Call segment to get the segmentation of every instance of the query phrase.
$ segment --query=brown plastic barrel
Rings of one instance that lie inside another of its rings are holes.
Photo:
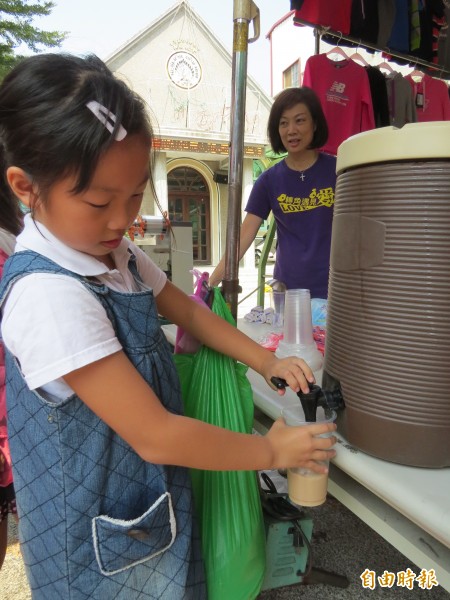
[[[450,123],[432,124],[414,124],[399,130],[387,128],[355,136],[341,146],[338,153],[338,170],[332,238],[326,344],[323,384],[324,390],[340,386],[346,406],[339,416],[338,429],[350,443],[371,455],[400,464],[433,468],[450,466]],[[417,143],[415,155],[410,146],[413,140]]]

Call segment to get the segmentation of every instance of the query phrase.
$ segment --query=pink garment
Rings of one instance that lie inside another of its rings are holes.
[[[179,354],[192,354],[197,352],[201,347],[201,343],[195,338],[181,327],[177,327],[176,340],[175,342],[174,353]],[[190,298],[201,305],[210,308],[205,299],[208,291],[209,273],[205,272],[202,273],[195,269],[192,272],[196,280],[196,286],[195,293],[190,295]]]
[[[312,88],[319,96],[329,128],[329,138],[322,151],[336,155],[339,145],[349,137],[358,133],[375,128],[375,123],[372,99],[368,76],[364,67],[351,60],[333,61],[324,54],[310,56],[306,63],[303,81],[303,85]]]
[[[12,483],[13,479],[12,475],[10,454],[7,436],[6,413],[6,400],[5,377],[5,367],[4,348],[2,343],[0,341],[0,453],[4,460],[0,460],[0,487],[5,487]],[[0,278],[2,274],[4,264],[8,257],[6,253],[0,248]]]
[[[414,101],[416,107],[417,119],[419,122],[440,121],[450,121],[450,103],[449,94],[447,86],[443,81],[424,74],[421,82],[415,82],[411,76],[408,74],[405,78],[410,84],[412,88]]]
[[[352,0],[340,0],[331,2],[330,0],[304,0],[301,8],[295,12],[295,17],[313,24],[330,27],[332,30],[346,34],[350,33]]]

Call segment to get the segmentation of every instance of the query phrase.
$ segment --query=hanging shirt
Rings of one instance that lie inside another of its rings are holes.
[[[400,72],[394,72],[387,75],[385,79],[388,96],[390,124],[399,128],[408,123],[417,122],[416,110],[412,90],[409,83]]]
[[[379,31],[379,15],[378,2],[373,0],[354,0],[352,4],[351,19],[351,25],[350,34],[354,37],[376,45]]]
[[[383,74],[381,72],[377,67],[369,66],[364,67],[368,76],[372,99],[373,108],[374,112],[375,124],[377,128],[387,126],[390,124],[389,113],[389,107],[386,81]]]
[[[402,52],[408,53],[410,49],[410,31],[409,8],[409,0],[396,0],[396,7],[395,18],[389,39],[387,43],[388,48]]]
[[[420,122],[437,121],[446,121],[450,120],[450,103],[447,85],[441,80],[433,78],[425,74],[420,82],[417,82],[409,75],[405,78],[411,86],[416,107],[417,119]]]
[[[328,27],[343,34],[348,34],[350,31],[351,18],[352,0],[340,0],[337,2],[331,2],[328,0],[304,0],[300,10],[296,10],[295,17],[301,19],[310,23]]]
[[[369,81],[365,68],[351,60],[347,60],[336,62],[331,60],[324,54],[311,56],[306,62],[304,76],[303,85],[312,88],[319,96],[327,121],[329,129],[329,138],[322,150],[335,155],[340,144],[349,137],[360,132],[375,128],[375,121]]]
[[[378,0],[378,17],[379,23],[377,45],[380,48],[386,48],[394,23],[396,11],[396,0]]]
[[[440,28],[438,42],[438,64],[447,70],[450,70],[450,36],[448,32],[449,28],[450,18],[450,0],[445,0],[444,7],[445,5],[445,21],[444,25]]]
[[[420,44],[411,50],[411,54],[429,62],[433,62],[437,61],[437,42],[439,35],[440,28],[445,24],[445,18],[444,5],[442,0],[428,0],[425,2],[422,0],[419,4],[420,41]]]
[[[410,51],[417,51],[420,47],[421,37],[420,16],[421,4],[421,0],[411,0],[410,11]]]

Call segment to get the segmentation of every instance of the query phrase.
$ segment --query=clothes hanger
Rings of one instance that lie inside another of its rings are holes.
[[[417,68],[417,64],[416,64],[414,69],[410,74],[409,72],[409,76],[414,82],[419,83],[423,80],[425,74],[424,73],[424,72],[418,69]]]
[[[337,43],[335,47],[331,48],[326,54],[327,57],[336,62],[337,62],[341,59],[337,58],[338,59],[330,58],[333,56],[338,56],[342,59],[346,60],[347,61],[348,60],[348,56],[344,51],[339,45],[340,42],[342,38],[342,34],[340,31],[340,36]]]
[[[377,66],[379,70],[385,69],[389,73],[394,73],[394,71],[389,63],[385,61],[384,61],[378,65]]]
[[[356,50],[353,54],[349,56],[349,59],[362,64],[362,66],[366,67],[370,66],[369,64],[364,57],[359,51],[359,44]]]

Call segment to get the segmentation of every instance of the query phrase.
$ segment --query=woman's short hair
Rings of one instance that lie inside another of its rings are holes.
[[[310,145],[311,149],[322,147],[326,142],[328,138],[328,125],[319,99],[314,90],[308,87],[297,87],[285,89],[276,96],[270,112],[267,131],[270,143],[274,152],[279,153],[286,152],[279,133],[279,124],[282,116],[285,111],[300,103],[304,104],[308,109],[311,115],[315,129],[312,141]]]

